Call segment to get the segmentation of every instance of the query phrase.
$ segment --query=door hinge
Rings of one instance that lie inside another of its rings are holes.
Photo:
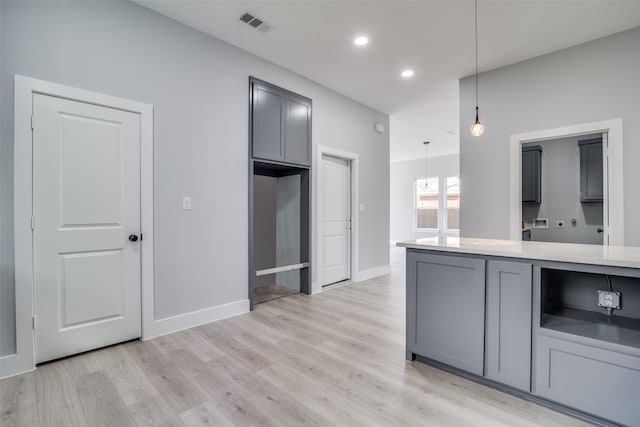
[[[35,230],[36,221],[35,220],[35,216],[32,216],[31,219],[31,227],[32,231]]]
[[[31,117],[31,128],[32,130],[35,129],[36,121],[36,117],[37,116],[33,115]]]
[[[144,240],[143,239],[143,235],[141,232],[140,237],[140,241]]]
[[[35,316],[32,316],[32,329],[35,330],[36,328]]]

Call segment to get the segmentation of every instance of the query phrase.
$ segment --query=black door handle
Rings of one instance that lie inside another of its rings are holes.
[[[128,238],[129,241],[134,242],[138,241],[139,238],[138,237],[136,234],[130,234]]]
[[[597,233],[602,233],[603,231],[603,229],[602,228],[598,228],[597,231]]]

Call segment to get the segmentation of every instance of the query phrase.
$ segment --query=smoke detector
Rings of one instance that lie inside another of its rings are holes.
[[[271,29],[271,26],[263,21],[263,20],[257,17],[251,12],[246,12],[241,15],[239,19],[244,23],[264,33],[265,33]]]

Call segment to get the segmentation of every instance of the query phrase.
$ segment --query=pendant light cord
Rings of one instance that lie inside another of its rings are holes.
[[[478,0],[475,0],[475,58],[475,73],[476,105],[476,122],[478,119]]]
[[[431,142],[427,141],[423,142],[423,143],[425,147],[425,183],[424,188],[425,190],[428,189],[428,144]]]

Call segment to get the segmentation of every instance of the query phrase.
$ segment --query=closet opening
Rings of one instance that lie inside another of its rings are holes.
[[[253,192],[252,203],[253,221],[253,266],[250,270],[252,285],[252,303],[256,304],[300,293],[309,293],[310,287],[309,262],[309,169],[267,162],[254,161],[252,182]]]

